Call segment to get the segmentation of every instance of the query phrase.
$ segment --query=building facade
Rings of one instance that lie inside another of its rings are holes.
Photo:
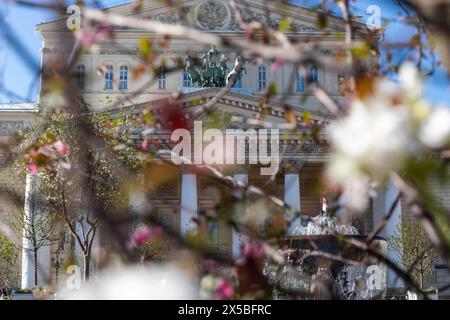
[[[149,107],[156,116],[173,96],[174,92],[180,94],[172,107],[191,112],[199,110],[219,93],[221,89],[213,87],[199,88],[186,71],[165,72],[178,66],[178,61],[189,56],[200,58],[212,47],[181,38],[172,38],[167,47],[163,36],[136,29],[116,29],[113,40],[106,40],[85,50],[74,66],[74,72],[78,75],[76,84],[91,111],[108,110],[114,112],[114,108],[133,106],[134,113]],[[333,118],[308,88],[306,79],[293,65],[248,59],[245,64],[245,71],[238,76],[232,88],[216,101],[215,109],[228,119],[234,119],[228,124],[234,128],[248,129],[252,120],[260,120],[263,113],[266,120],[282,127],[288,117],[295,117],[296,122],[301,123],[307,118],[314,123],[325,127]],[[326,137],[322,132],[317,142],[309,134],[306,128],[292,133],[286,131],[280,134],[279,145],[281,158],[280,169],[273,180],[260,174],[260,166],[246,164],[221,168],[240,182],[255,185],[285,201],[291,207],[309,215],[314,215],[321,211],[321,176],[329,151]],[[137,212],[149,198],[164,223],[186,235],[192,227],[191,222],[197,211],[213,210],[226,192],[223,186],[197,174],[188,166],[172,167],[155,160],[142,175],[142,193],[130,194],[130,207]],[[326,28],[322,30],[317,27],[316,18],[312,11],[292,5],[263,4],[255,0],[249,0],[240,9],[244,21],[261,21],[277,29],[288,16],[290,28],[286,36],[297,42],[314,42],[310,49],[310,54],[319,57],[331,65],[339,63],[345,25],[340,18],[330,17]],[[174,24],[183,24],[230,38],[245,38],[246,34],[240,27],[235,14],[226,0],[197,0],[193,1],[174,1],[184,9],[171,13],[160,1],[146,1],[137,14],[131,4],[104,9],[109,13],[146,18]],[[37,32],[42,41],[42,64],[54,63],[56,57],[70,54],[74,39],[67,36],[66,21],[62,19],[37,25]],[[242,236],[224,222],[203,223],[200,231],[210,235],[212,249],[225,255],[239,256]],[[14,110],[14,106],[0,106],[0,136],[9,136],[33,117],[36,108],[53,104],[54,98],[42,93],[34,109]],[[390,186],[380,191],[364,216],[353,222],[362,234],[369,234],[389,209],[396,195],[395,187]],[[335,100],[342,101],[340,84],[344,75],[311,63],[306,73],[328,91]],[[138,78],[133,76],[140,64],[140,43],[143,38],[150,39],[157,60],[155,64],[165,66],[154,81],[149,71]],[[55,256],[60,244],[42,250],[41,266],[49,281],[55,281]],[[394,233],[406,208],[399,205],[382,236],[388,238]],[[225,48],[217,48],[227,59],[228,70],[231,71],[239,53]],[[29,271],[29,261],[24,256],[22,285],[28,288],[33,279]],[[450,190],[439,188],[436,191],[445,206],[450,207]],[[276,94],[269,103],[261,104],[270,85],[276,88]],[[157,138],[158,144],[171,144],[170,133],[162,132]],[[395,287],[402,286],[393,273],[388,272],[389,285]],[[282,106],[288,104],[294,110],[290,115]],[[388,255],[393,258],[395,254],[389,250]],[[269,202],[258,205],[270,207]],[[376,59],[366,63],[376,64]],[[365,26],[361,25],[361,36]],[[260,209],[256,204],[253,210]]]

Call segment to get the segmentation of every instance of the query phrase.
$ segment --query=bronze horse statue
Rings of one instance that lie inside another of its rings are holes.
[[[195,68],[195,64],[194,59],[190,56],[189,56],[185,59],[186,63],[185,72],[187,72],[189,75],[191,79],[193,85],[197,84],[200,86],[202,86],[202,79],[200,75]]]
[[[245,70],[244,63],[245,65],[244,59],[238,55],[233,70],[227,74],[229,68],[227,63],[228,59],[213,46],[211,50],[206,53],[201,57],[203,61],[199,69],[195,68],[200,64],[194,60],[196,59],[189,56],[185,59],[186,63],[185,72],[189,74],[193,85],[197,85],[200,87],[225,87],[230,81],[235,82],[238,75]]]

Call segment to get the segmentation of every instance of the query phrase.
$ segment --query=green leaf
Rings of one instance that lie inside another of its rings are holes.
[[[147,124],[154,124],[154,118],[152,113],[148,112],[149,113],[144,114],[144,119]]]
[[[271,96],[276,95],[277,93],[277,87],[276,83],[270,83],[268,90],[268,94]]]
[[[147,58],[151,52],[152,50],[152,44],[150,39],[148,38],[141,38],[139,41],[139,51],[141,55],[143,58]]]
[[[367,58],[371,56],[370,55],[371,51],[369,46],[365,43],[362,43],[356,46],[351,49],[352,53],[357,57],[363,58]]]
[[[303,117],[303,122],[309,122],[311,119],[311,114],[310,112],[306,112],[304,113],[302,119]]]
[[[290,29],[291,23],[291,19],[289,17],[285,17],[281,22],[280,20],[279,27],[279,31],[283,32],[289,29]]]

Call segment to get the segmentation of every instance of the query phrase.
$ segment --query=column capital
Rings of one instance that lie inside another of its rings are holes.
[[[285,174],[298,174],[300,170],[301,170],[305,163],[304,161],[294,160],[286,160],[282,162],[282,168]]]
[[[197,174],[197,170],[195,165],[188,164],[181,166],[181,171],[182,175],[187,174]]]

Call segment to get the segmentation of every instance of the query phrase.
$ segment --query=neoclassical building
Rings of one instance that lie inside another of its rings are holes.
[[[77,86],[92,111],[110,110],[118,104],[125,108],[133,106],[133,113],[148,108],[157,116],[173,97],[174,92],[180,94],[173,106],[187,112],[195,112],[214,98],[222,88],[214,87],[199,87],[186,71],[165,72],[177,66],[176,62],[189,56],[201,59],[212,47],[182,38],[171,38],[168,48],[162,44],[164,36],[134,29],[115,29],[113,40],[106,40],[86,50],[74,66],[77,76]],[[308,88],[304,76],[290,64],[275,65],[270,61],[245,60],[245,71],[240,73],[231,89],[216,100],[215,109],[232,121],[229,125],[246,130],[251,127],[251,120],[260,119],[264,113],[264,120],[282,126],[289,115],[301,124],[306,116],[311,122],[326,126],[333,118]],[[326,136],[322,133],[316,142],[306,128],[294,132],[282,131],[279,138],[280,168],[274,180],[260,174],[260,166],[247,164],[221,167],[238,181],[255,185],[283,200],[293,208],[310,215],[320,213],[322,192],[320,186],[322,171],[329,152]],[[185,235],[192,227],[191,222],[199,211],[213,210],[225,194],[224,187],[207,178],[195,174],[189,166],[170,166],[157,161],[150,164],[143,175],[143,194],[136,193],[130,196],[130,206],[136,211],[148,199],[165,224]],[[310,53],[331,64],[337,64],[343,43],[344,23],[339,17],[330,16],[325,29],[318,29],[315,12],[293,5],[264,4],[256,0],[248,0],[240,8],[244,21],[260,21],[277,29],[288,17],[290,26],[285,35],[297,42],[316,41]],[[219,0],[173,1],[184,9],[173,12],[169,12],[162,1],[145,1],[142,10],[136,13],[131,3],[104,10],[109,13],[152,19],[173,24],[184,24],[228,38],[245,38],[246,34],[240,27],[235,15],[227,1]],[[42,39],[42,67],[56,56],[70,54],[74,40],[67,36],[66,21],[62,19],[40,24],[36,28],[38,36]],[[226,255],[239,256],[242,236],[225,223],[211,222],[201,225],[200,231],[209,234],[211,249]],[[0,137],[11,135],[29,121],[39,109],[39,105],[48,104],[42,94],[36,104],[0,106]],[[378,196],[364,215],[353,222],[361,234],[368,234],[384,216],[396,196],[396,190],[391,186],[379,191]],[[152,75],[148,72],[137,78],[132,73],[140,64],[140,41],[144,38],[150,39],[158,60],[157,65],[166,65],[155,81],[151,81]],[[338,102],[342,99],[340,87],[343,75],[310,63],[307,71],[310,77],[322,85]],[[51,281],[55,282],[55,255],[61,246],[42,248],[40,265]],[[382,236],[387,238],[393,234],[406,209],[400,203]],[[228,71],[231,71],[239,53],[226,48],[215,48],[227,58]],[[27,288],[33,280],[28,260],[24,256],[22,285]],[[446,207],[450,207],[450,191],[437,188],[436,192]],[[270,86],[276,87],[276,94],[267,105],[262,104],[263,96]],[[169,132],[161,132],[155,139],[161,144],[173,144]],[[357,21],[356,39],[365,35],[365,25]],[[285,104],[293,110],[293,114],[286,115]],[[389,273],[387,278],[392,282],[396,276]],[[377,63],[377,59],[371,59],[368,64]],[[280,98],[285,96],[285,100],[281,103]],[[260,210],[256,204],[253,210]]]

